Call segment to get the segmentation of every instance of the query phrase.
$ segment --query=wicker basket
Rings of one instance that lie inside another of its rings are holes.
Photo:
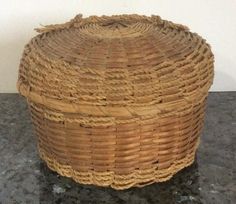
[[[37,30],[40,34],[35,37],[26,45],[20,65],[18,84],[18,91],[27,98],[38,139],[38,147],[41,158],[46,161],[49,168],[64,176],[71,177],[77,182],[85,184],[93,184],[101,186],[110,186],[116,189],[124,189],[134,186],[143,186],[151,183],[165,181],[171,178],[174,174],[194,161],[194,157],[199,141],[199,136],[203,126],[204,110],[208,91],[213,79],[213,65],[214,59],[209,45],[198,35],[189,31],[187,27],[164,20],[157,16],[150,17],[137,15],[91,16],[86,19],[79,15],[69,22],[63,24],[46,26]]]

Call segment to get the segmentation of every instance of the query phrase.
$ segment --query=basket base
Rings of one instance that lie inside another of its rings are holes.
[[[42,160],[44,160],[49,168],[62,176],[70,177],[76,182],[83,184],[91,184],[105,187],[109,186],[112,188],[119,190],[127,189],[131,187],[141,187],[155,183],[167,181],[171,178],[178,172],[184,168],[191,165],[194,161],[195,157],[195,153],[198,147],[199,143],[199,138],[194,147],[192,152],[184,158],[175,162],[167,169],[159,170],[155,167],[145,170],[136,170],[130,174],[126,175],[118,175],[111,171],[103,172],[90,171],[88,172],[82,172],[72,169],[72,167],[68,165],[63,165],[58,162],[53,158],[50,158],[43,149],[38,146],[39,154]]]

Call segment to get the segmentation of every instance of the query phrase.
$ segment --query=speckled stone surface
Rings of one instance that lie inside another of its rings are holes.
[[[36,138],[33,131],[25,99],[16,94],[0,94],[0,202],[2,204],[28,203],[33,204],[51,204],[49,203],[62,204],[83,203],[87,204],[100,203],[110,204],[115,203],[122,204],[126,203],[131,204],[176,204],[180,203],[187,204],[192,203],[215,204],[236,204],[236,92],[223,93],[210,93],[208,102],[207,113],[205,119],[205,125],[195,163],[177,174],[168,182],[154,184],[141,188],[133,188],[122,191],[116,191],[112,189],[92,186],[80,185],[69,179],[58,175],[47,168],[44,163],[39,158],[36,147]]]

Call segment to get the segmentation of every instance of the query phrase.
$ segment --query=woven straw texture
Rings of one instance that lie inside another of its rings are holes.
[[[165,181],[169,179],[177,172],[193,162],[203,124],[205,104],[208,92],[213,80],[213,68],[214,58],[209,45],[198,34],[190,32],[188,27],[163,20],[158,16],[151,17],[136,15],[92,16],[85,18],[79,15],[67,23],[56,25],[51,25],[36,29],[40,34],[33,38],[25,47],[20,65],[18,83],[18,91],[27,98],[38,140],[38,146],[41,158],[46,161],[49,168],[64,176],[71,177],[77,182],[85,184],[93,184],[101,186],[110,186],[116,189],[125,189],[135,186],[143,186],[151,183]]]

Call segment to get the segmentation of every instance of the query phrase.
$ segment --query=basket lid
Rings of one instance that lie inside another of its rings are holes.
[[[206,95],[213,79],[213,55],[208,44],[198,35],[189,31],[188,27],[163,20],[158,16],[123,15],[105,16],[92,16],[85,18],[78,14],[74,19],[66,23],[58,25],[51,25],[36,29],[40,34],[35,37],[26,45],[20,65],[18,84],[19,91],[25,96],[36,102],[51,104],[55,108],[64,110],[67,106],[66,111],[72,111],[81,106],[124,106],[141,107],[168,104],[175,104],[180,101],[186,102],[203,99]],[[67,108],[70,103],[71,109]]]

